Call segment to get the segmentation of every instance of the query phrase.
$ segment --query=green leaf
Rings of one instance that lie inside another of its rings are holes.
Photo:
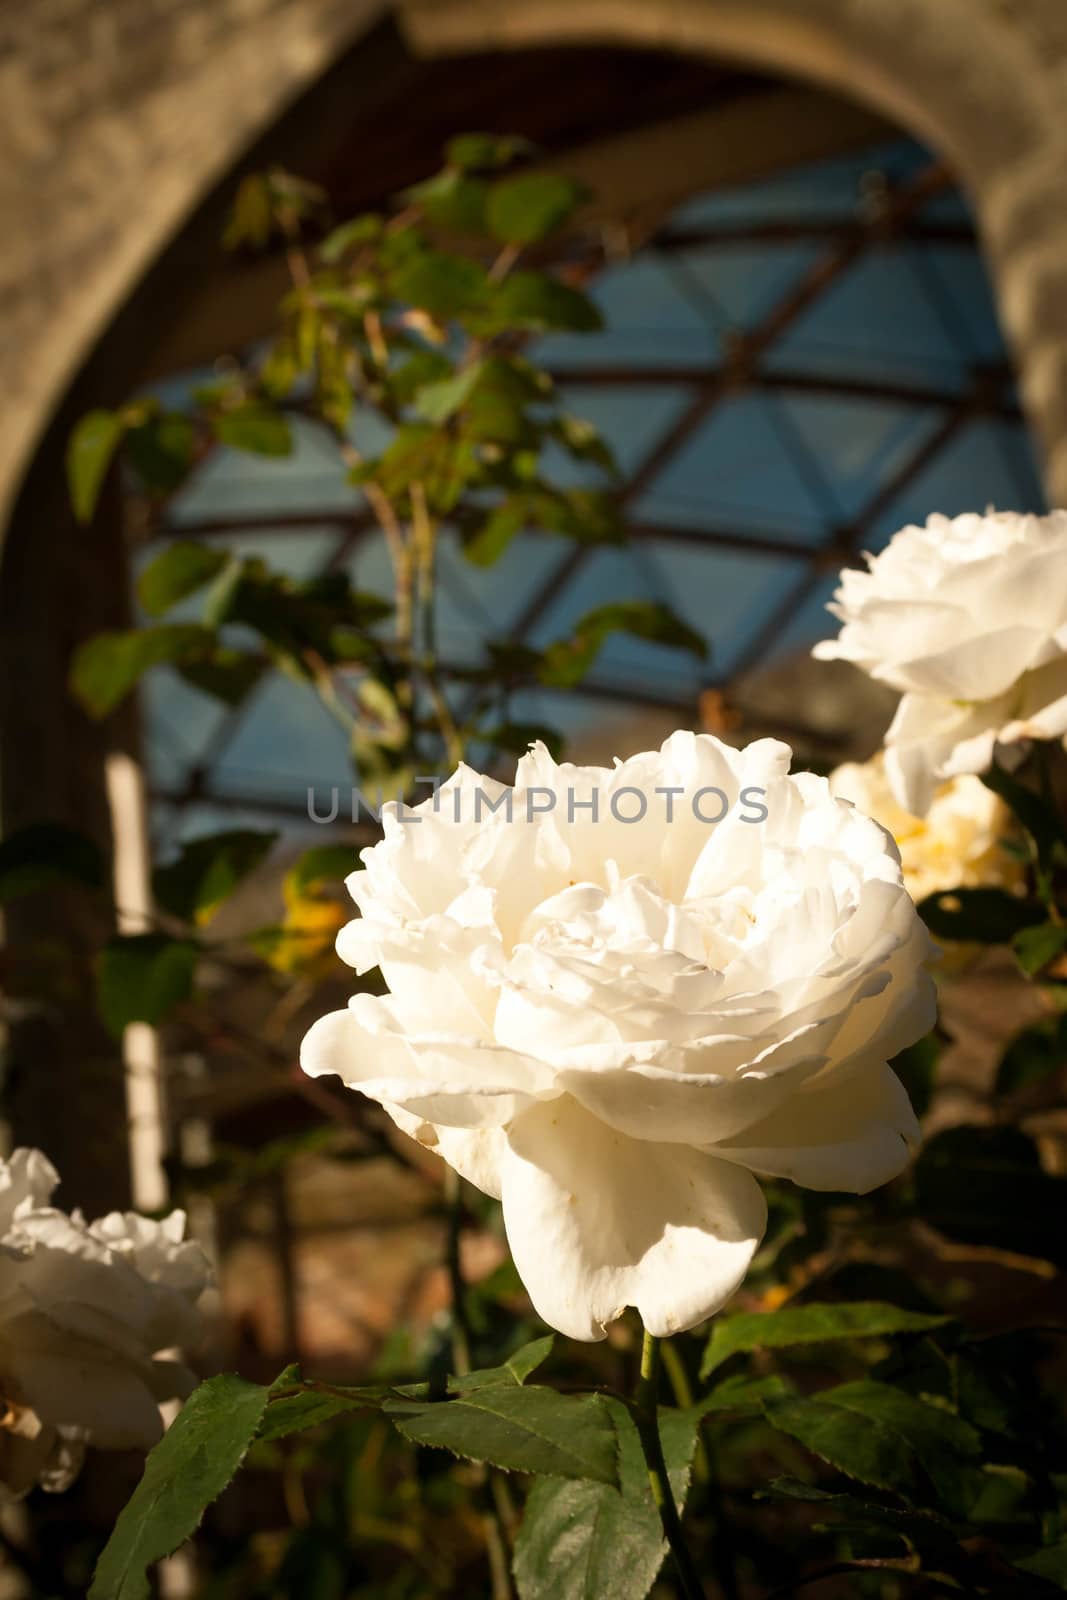
[[[945,1130],[924,1143],[913,1171],[917,1211],[923,1220],[950,1238],[966,1243],[1038,1257],[1067,1266],[1067,1238],[1061,1221],[1067,1201],[1067,1180],[1043,1172],[1035,1143],[1018,1128],[961,1126]]]
[[[294,1365],[284,1371],[271,1386],[269,1404],[256,1437],[258,1443],[271,1442],[326,1423],[353,1411],[378,1408],[391,1391],[386,1384],[354,1387],[318,1385],[314,1380],[306,1381],[301,1376],[299,1367]]]
[[[725,1378],[707,1395],[687,1410],[698,1421],[719,1415],[744,1416],[761,1415],[767,1403],[788,1398],[793,1392],[792,1386],[778,1373],[754,1379],[742,1373]]]
[[[767,1405],[765,1415],[774,1427],[790,1435],[823,1460],[858,1481],[898,1494],[906,1500],[925,1505],[933,1495],[951,1515],[965,1516],[978,1489],[976,1470],[982,1457],[979,1433],[945,1408],[928,1404],[892,1386],[862,1379],[808,1396]]]
[[[454,168],[447,168],[434,176],[403,191],[401,197],[406,203],[419,206],[432,224],[449,232],[464,235],[484,233],[486,228],[486,203],[490,187],[484,179],[470,176]]]
[[[398,405],[408,405],[413,403],[418,392],[426,386],[435,384],[451,377],[454,371],[452,363],[441,352],[428,348],[415,351],[388,374],[387,383],[390,393]]]
[[[238,186],[231,212],[222,239],[224,248],[230,250],[246,245],[256,248],[262,247],[269,240],[274,228],[274,218],[270,187],[265,174],[257,173],[245,177]]]
[[[155,1025],[162,1021],[173,1008],[191,996],[199,947],[191,940],[175,939],[160,932],[112,938],[102,952],[98,969],[97,994],[100,1015],[110,1032],[117,1038],[129,1023],[140,1021]]]
[[[204,615],[215,626],[235,621],[259,632],[281,664],[301,676],[308,675],[307,655],[310,650],[328,662],[334,659],[334,640],[351,656],[353,647],[350,629],[372,625],[390,612],[390,603],[377,596],[353,591],[347,574],[337,571],[301,582],[270,570],[256,557],[241,562],[234,560],[221,570],[206,597]]]
[[[272,1442],[332,1421],[338,1417],[380,1402],[341,1396],[309,1388],[271,1402],[257,1437],[256,1443]]]
[[[529,271],[513,272],[492,288],[489,309],[479,323],[488,334],[512,329],[535,332],[565,331],[574,332],[592,332],[602,329],[603,320],[598,309],[588,296],[547,274]]]
[[[521,496],[513,496],[503,501],[492,510],[474,534],[466,539],[463,545],[463,554],[473,564],[484,567],[492,565],[502,556],[517,534],[528,524],[527,500]]]
[[[241,586],[246,580],[246,574],[253,570],[254,562],[242,559],[228,550],[225,561],[216,575],[204,599],[202,617],[205,627],[215,629],[231,619],[236,598]],[[260,568],[265,572],[265,567],[260,563]]]
[[[311,848],[303,852],[286,876],[286,886],[294,895],[300,895],[323,884],[340,882],[361,866],[361,849],[357,846],[340,843]]]
[[[196,688],[228,705],[239,705],[263,675],[265,663],[257,657],[225,647],[220,647],[204,654],[176,664],[176,670],[179,676]]]
[[[1064,839],[1064,828],[1055,811],[1041,798],[998,765],[994,764],[982,777],[983,783],[1004,800],[1017,819],[1033,839],[1040,864],[1045,867],[1050,864],[1056,844]]]
[[[1067,1063],[1067,1012],[1056,1016],[1046,1017],[1017,1034],[1007,1048],[999,1064],[995,1087],[996,1095],[1011,1094],[1042,1082],[1059,1072]]]
[[[381,236],[384,229],[384,218],[371,212],[352,219],[330,232],[319,247],[319,254],[323,261],[330,265],[336,264],[351,250],[365,244],[376,242]]]
[[[613,1484],[617,1481],[615,1433],[610,1414],[599,1395],[569,1396],[544,1387],[499,1386],[476,1389],[459,1398],[427,1403],[410,1400],[387,1401],[383,1408],[404,1436],[416,1443],[448,1449],[458,1456],[525,1473],[587,1479]]]
[[[551,644],[545,652],[540,675],[541,681],[554,687],[570,687],[579,682],[592,667],[603,644],[612,633],[620,631],[649,641],[684,650],[702,659],[708,654],[704,639],[679,619],[668,607],[654,601],[625,601],[606,604],[587,614],[579,621],[571,638]]]
[[[212,420],[213,430],[220,443],[243,451],[270,457],[282,457],[292,453],[293,441],[290,427],[285,415],[254,402],[247,402],[231,409],[218,412]]]
[[[466,1393],[472,1390],[503,1384],[523,1385],[528,1377],[544,1363],[552,1353],[555,1336],[550,1334],[530,1342],[518,1349],[499,1366],[478,1371],[450,1379],[450,1386],[455,1392]]]
[[[179,540],[171,544],[141,572],[137,582],[137,593],[143,607],[152,617],[161,615],[188,595],[195,592],[216,577],[230,559],[227,550],[212,547],[195,541]]]
[[[1016,933],[1012,941],[1012,946],[1019,966],[1024,974],[1031,977],[1037,974],[1067,947],[1067,925],[1050,922],[1039,926],[1025,928]]]
[[[180,413],[155,411],[128,432],[125,445],[127,459],[144,486],[150,491],[170,495],[184,483],[195,460],[197,437],[196,426],[190,418]]]
[[[426,311],[436,317],[449,318],[479,309],[484,302],[488,285],[486,273],[476,262],[430,250],[420,250],[401,262],[390,272],[388,282],[389,291],[395,299]]]
[[[532,151],[534,147],[528,139],[520,136],[505,136],[489,133],[469,133],[453,137],[446,146],[446,159],[449,165],[464,171],[498,169],[508,165],[518,157]]]
[[[869,1535],[876,1530],[894,1535],[907,1545],[932,1558],[955,1556],[958,1552],[958,1542],[950,1524],[942,1517],[931,1511],[906,1510],[880,1504],[871,1499],[842,1492],[831,1491],[794,1479],[782,1477],[772,1480],[765,1491],[757,1491],[757,1499],[804,1501],[812,1505],[814,1518],[823,1511],[833,1519],[828,1531],[845,1533],[852,1532]],[[820,1523],[812,1521],[813,1530],[820,1531]]]
[[[604,1399],[602,1403],[610,1416],[618,1438],[618,1487],[596,1482],[540,1480],[531,1489],[515,1547],[514,1570],[521,1600],[587,1600],[603,1596],[624,1600],[642,1600],[652,1586],[666,1553],[659,1516],[652,1496],[638,1432],[625,1406],[615,1399]],[[670,1482],[677,1504],[684,1505],[697,1431],[693,1417],[671,1409],[659,1410],[660,1433]]]
[[[536,485],[510,494],[491,510],[483,522],[467,533],[463,547],[465,556],[476,565],[489,566],[499,559],[516,535],[526,527],[559,534],[582,543],[623,543],[625,534],[617,503],[613,497],[598,491],[581,489],[561,490]]]
[[[66,466],[69,492],[76,518],[84,524],[91,520],[105,476],[125,432],[126,422],[120,414],[98,408],[82,417],[73,430],[67,447]]]
[[[464,1395],[477,1390],[502,1386],[521,1386],[526,1380],[550,1355],[554,1344],[554,1335],[548,1335],[528,1343],[513,1353],[503,1364],[462,1375],[450,1375],[446,1383],[449,1396]],[[437,1398],[430,1382],[423,1381],[396,1386],[394,1395],[408,1399]]]
[[[890,1063],[893,1071],[902,1082],[917,1117],[922,1117],[928,1109],[932,1098],[942,1046],[937,1033],[932,1033],[898,1053]]]
[[[421,483],[431,508],[441,512],[453,509],[467,483],[476,475],[478,466],[476,454],[470,443],[452,438],[444,431],[425,424],[407,424],[398,429],[378,465],[377,476],[386,493],[392,498],[406,495],[415,482]]]
[[[757,1349],[778,1349],[815,1343],[924,1331],[947,1324],[950,1318],[923,1314],[880,1302],[814,1302],[798,1306],[785,1306],[771,1313],[746,1313],[717,1318],[702,1360],[700,1375],[704,1378],[736,1354]]]
[[[541,241],[566,222],[581,203],[588,199],[588,190],[568,177],[549,173],[527,173],[498,181],[491,187],[486,205],[486,219],[491,233],[502,242],[523,246]]]
[[[1062,1589],[1067,1590],[1067,1538],[1027,1557],[1014,1560],[1013,1565],[1022,1571],[1032,1576],[1044,1579]]]
[[[613,475],[618,475],[619,469],[613,450],[593,424],[584,419],[566,414],[562,414],[553,420],[549,432],[575,459],[594,463]]]
[[[917,909],[933,935],[940,939],[988,944],[1009,944],[1020,930],[1045,922],[1046,912],[1040,904],[1023,899],[996,888],[959,889],[935,893],[921,902]]]
[[[148,1567],[172,1553],[194,1533],[207,1506],[227,1487],[244,1458],[267,1407],[268,1389],[228,1374],[208,1380],[195,1391],[165,1435],[149,1455],[142,1478],[119,1518],[97,1565],[88,1600],[149,1600]]]
[[[214,642],[214,635],[205,628],[190,624],[167,624],[157,628],[96,634],[76,652],[71,671],[71,688],[92,716],[103,717],[117,705],[151,667],[166,663],[175,663],[210,650]]]
[[[477,362],[445,379],[422,386],[415,395],[415,408],[421,417],[429,422],[439,424],[445,422],[463,406],[482,377],[485,369],[483,363]]]
[[[0,903],[5,903],[21,896],[56,884],[75,883],[94,889],[102,888],[106,881],[105,863],[101,852],[93,841],[77,831],[56,823],[38,823],[16,830],[0,842]]]
[[[240,882],[260,864],[278,838],[277,833],[251,830],[230,830],[186,841],[174,862],[156,869],[153,878],[154,896],[162,908],[183,921],[205,923],[234,891]]]

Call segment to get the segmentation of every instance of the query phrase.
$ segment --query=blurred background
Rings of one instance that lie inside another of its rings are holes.
[[[841,569],[930,511],[1041,510],[1067,485],[1067,183],[1061,89],[1067,77],[1067,21],[1060,0],[881,0],[861,8],[830,0],[570,0],[414,0],[396,6],[348,0],[6,0],[0,6],[0,186],[7,223],[0,251],[0,518],[5,528],[0,575],[0,795],[4,834],[41,818],[78,827],[113,855],[131,907],[146,895],[147,861],[217,828],[276,828],[278,841],[213,924],[221,942],[278,919],[284,876],[302,850],[329,837],[366,843],[367,831],[309,821],[307,794],[353,783],[345,733],[321,705],[278,671],[230,710],[162,666],[147,675],[140,698],[104,721],[90,721],[65,687],[72,650],[100,630],[132,625],[132,579],[174,537],[205,539],[301,579],[344,570],[362,590],[388,591],[388,554],[362,495],[309,424],[286,459],[214,453],[169,502],[161,526],[119,476],[109,480],[90,528],[77,527],[67,503],[62,460],[72,424],[88,410],[150,394],[177,408],[211,375],[267,338],[286,282],[285,250],[224,254],[218,242],[239,179],[274,164],[323,186],[336,217],[371,209],[437,168],[445,141],[469,129],[528,136],[547,167],[574,175],[596,196],[580,218],[585,284],[605,318],[601,334],[546,336],[529,351],[615,449],[630,540],[625,548],[566,548],[530,529],[491,568],[473,567],[446,533],[439,571],[439,652],[446,667],[480,662],[490,635],[538,648],[597,604],[638,595],[662,600],[708,643],[705,662],[617,635],[578,688],[522,690],[512,717],[559,728],[572,760],[611,761],[687,726],[742,740],[774,733],[819,771],[876,750],[893,704],[851,669],[811,663],[810,645],[836,628],[824,608]],[[5,1109],[9,1141],[43,1145],[62,1171],[64,1204],[187,1203],[222,1264],[211,1363],[264,1377],[294,1358],[344,1376],[404,1366],[447,1307],[440,1180],[432,1157],[396,1161],[394,1132],[376,1110],[295,1077],[301,1030],[349,987],[336,962],[279,992],[273,973],[221,958],[206,980],[198,1029],[143,1030],[119,1049],[97,1020],[89,975],[105,913],[63,889],[7,908]],[[954,1042],[941,1079],[941,1124],[974,1109],[1004,1043],[1035,1005],[996,967],[968,978],[949,1003]],[[464,1237],[465,1272],[476,1283],[508,1270],[500,1234],[479,1224]],[[53,986],[46,1005],[31,999],[43,972]]]

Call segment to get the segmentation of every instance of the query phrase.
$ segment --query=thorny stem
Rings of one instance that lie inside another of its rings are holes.
[[[650,1485],[665,1537],[670,1547],[682,1591],[687,1600],[704,1600],[704,1589],[687,1546],[664,1459],[658,1424],[658,1392],[660,1340],[644,1329],[640,1374],[631,1410],[640,1438],[648,1472]]]

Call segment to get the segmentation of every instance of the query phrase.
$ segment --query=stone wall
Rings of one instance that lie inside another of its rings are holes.
[[[381,0],[0,0],[0,214],[5,218],[0,273],[0,523],[34,441],[87,349],[151,260],[207,190],[298,92],[319,75],[382,9]]]

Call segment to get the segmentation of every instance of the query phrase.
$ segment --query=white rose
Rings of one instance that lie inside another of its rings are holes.
[[[197,1244],[184,1239],[185,1215],[176,1211],[159,1223],[133,1214],[113,1213],[91,1224],[48,1205],[59,1176],[40,1151],[21,1149],[0,1169],[0,1483],[21,1494],[38,1482],[51,1489],[65,1488],[77,1471],[86,1443],[112,1448],[151,1447],[162,1434],[159,1402],[188,1393],[194,1381],[191,1373],[176,1361],[155,1359],[165,1347],[195,1343],[201,1331],[195,1305],[209,1278],[208,1262]]]
[[[488,1193],[501,1198],[512,1255],[539,1314],[576,1339],[595,1340],[631,1304],[653,1334],[666,1335],[704,1320],[738,1288],[765,1226],[765,1200],[749,1168],[820,1189],[864,1192],[900,1172],[918,1132],[910,1103],[886,1061],[934,1023],[934,985],[922,965],[931,951],[888,835],[809,774],[788,777],[789,747],[767,740],[737,751],[710,737],[677,732],[661,748],[605,769],[556,765],[541,744],[519,762],[514,792],[463,768],[407,822],[387,807],[384,836],[347,884],[363,915],[340,933],[338,951],[360,973],[380,965],[389,995],[355,994],[347,1010],[322,1017],[305,1038],[301,1063],[310,1075],[333,1074],[381,1103],[397,1123]],[[711,823],[721,807],[711,788],[729,797],[726,819]],[[478,790],[501,808],[488,816]]]
[[[889,780],[899,804],[917,816],[926,813],[939,779],[988,769],[997,743],[1058,738],[1067,731],[1067,513],[1059,511],[1044,517],[1007,513],[930,518],[925,527],[909,526],[898,532],[878,557],[868,557],[868,571],[845,570],[830,610],[845,623],[838,638],[815,646],[817,658],[850,660],[904,694],[885,740]]]
[[[830,791],[875,819],[892,834],[900,852],[905,886],[917,903],[938,892],[955,888],[998,887],[1013,891],[1024,882],[1025,866],[1003,846],[1014,826],[1009,807],[977,777],[966,774],[938,785],[925,819],[908,812],[897,803],[888,780],[884,754],[880,752],[865,763],[845,763],[829,776]]]

